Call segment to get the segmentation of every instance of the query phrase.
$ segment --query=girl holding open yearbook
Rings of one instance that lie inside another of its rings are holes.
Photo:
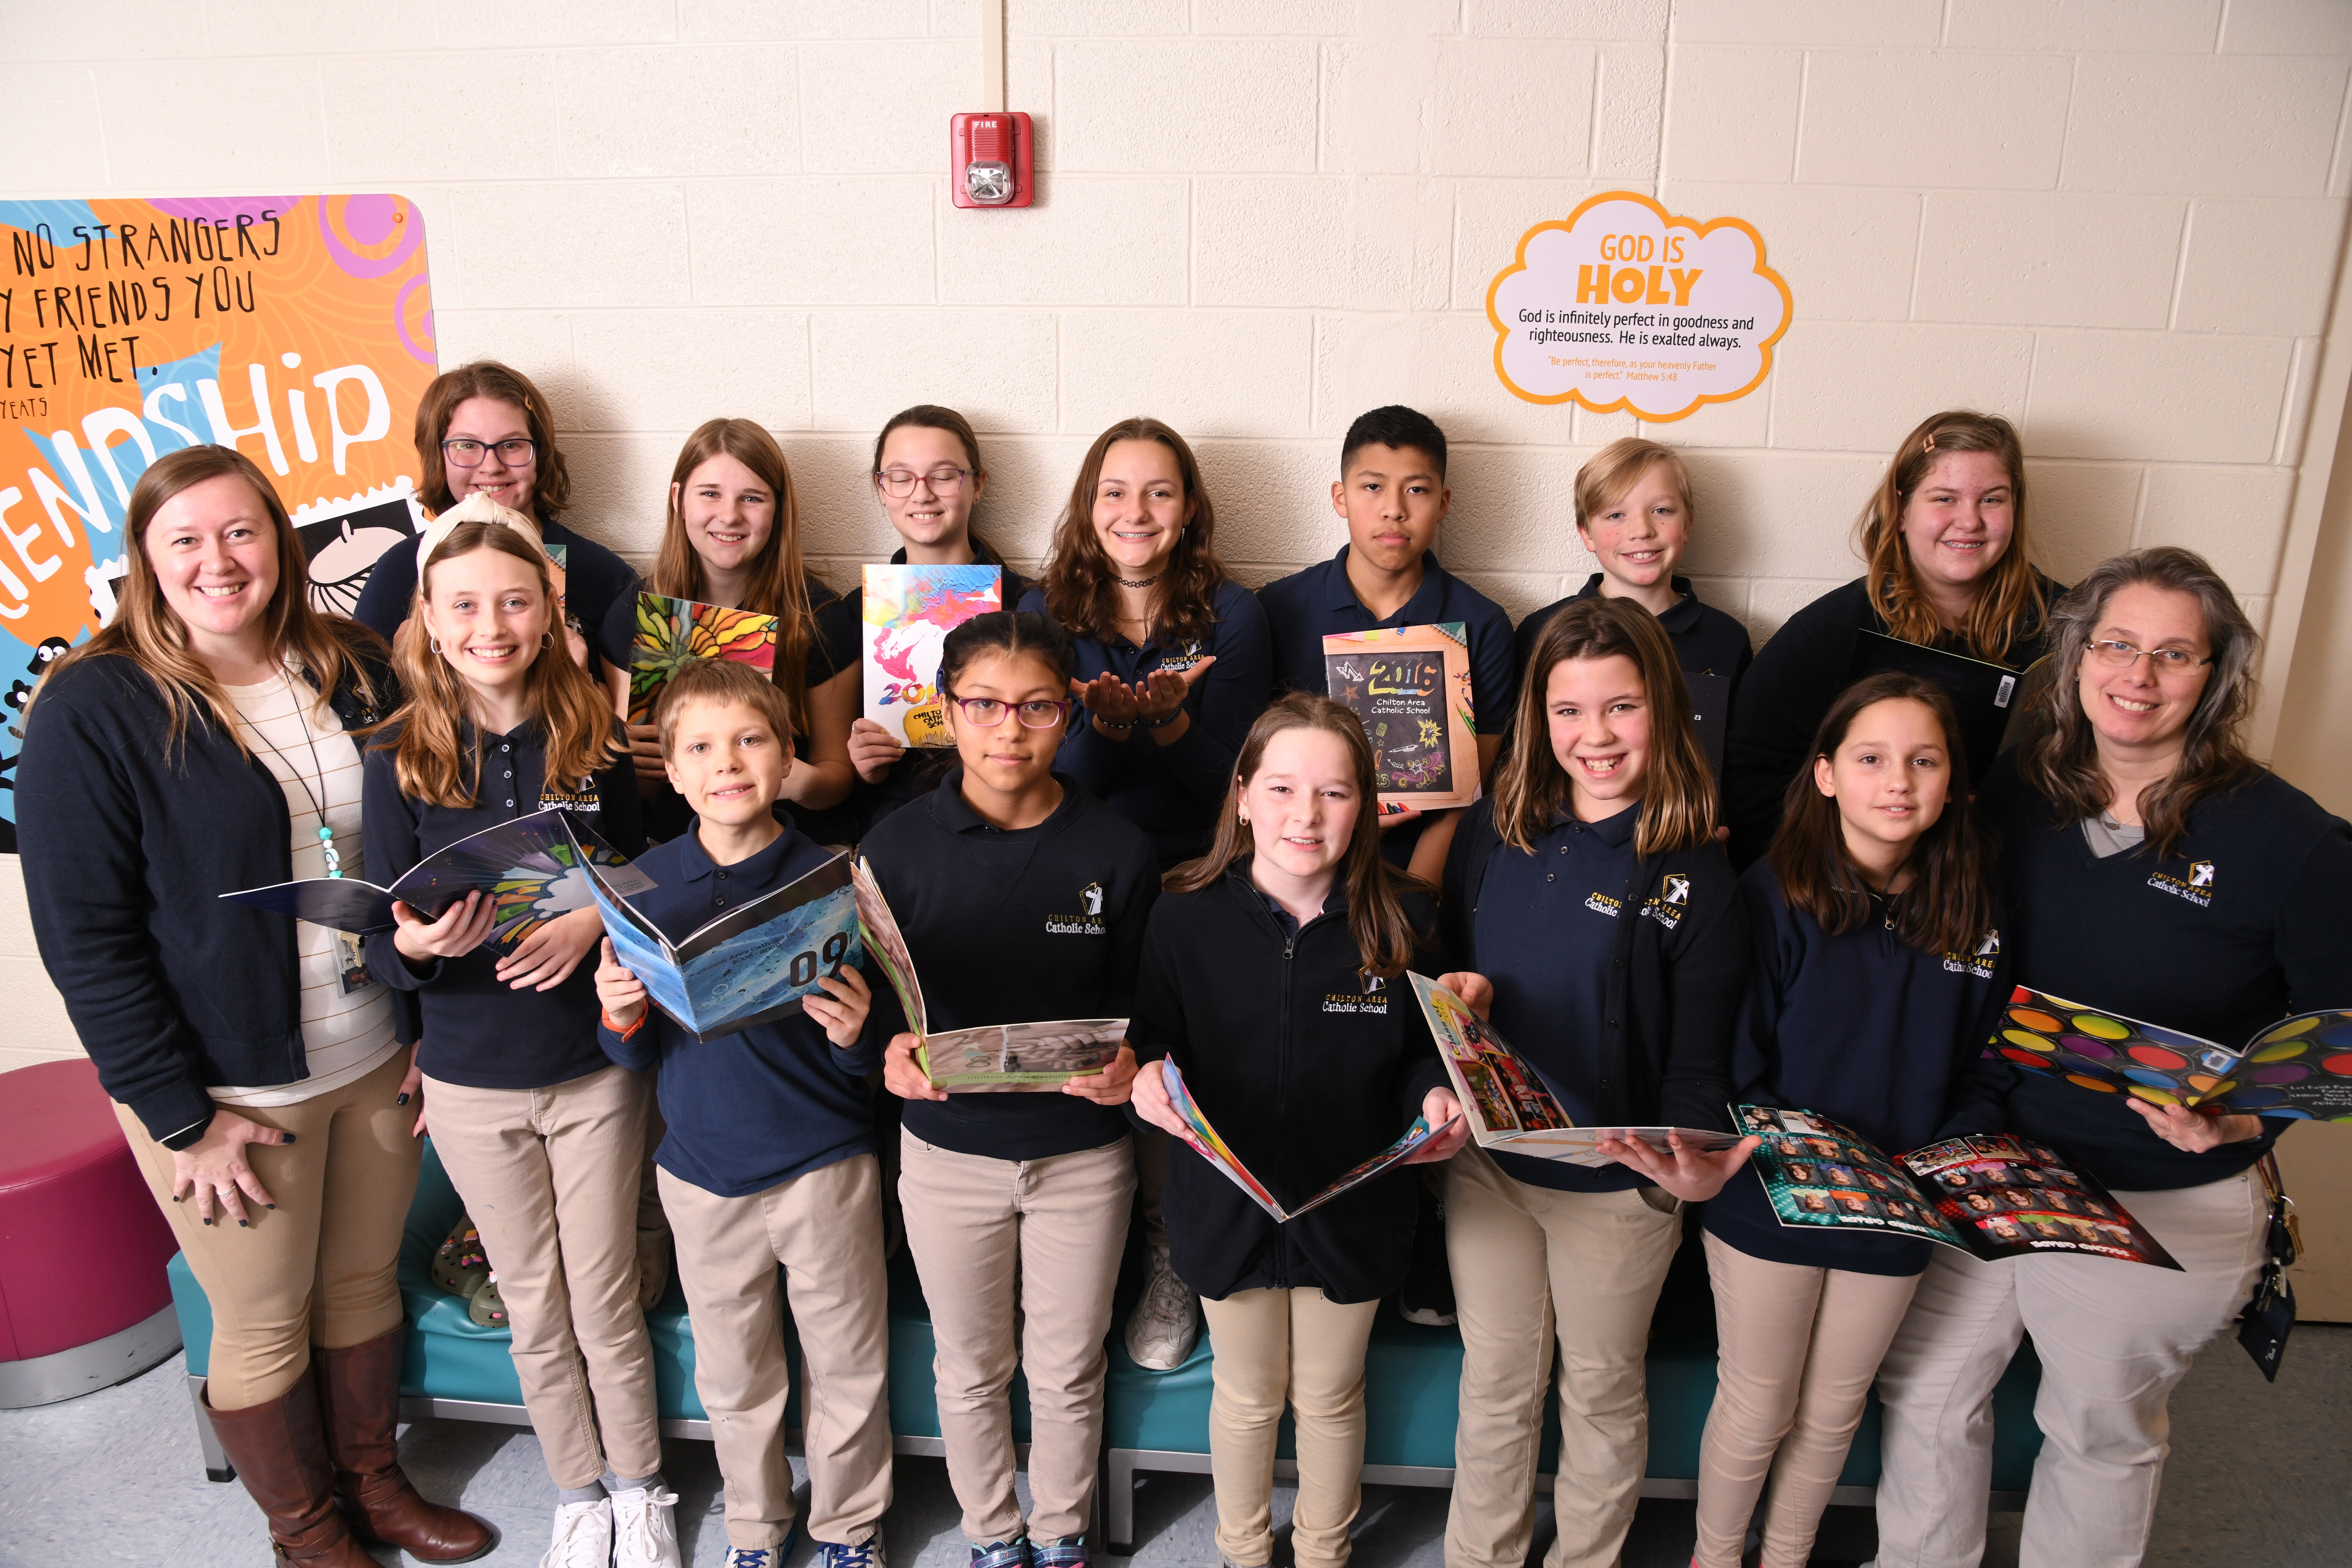
[[[796,495],[783,452],[769,431],[750,419],[707,420],[688,437],[674,466],[664,534],[647,590],[660,596],[777,616],[772,674],[793,707],[794,766],[788,776],[783,801],[796,827],[818,843],[849,843],[856,837],[854,815],[845,804],[857,777],[849,759],[849,732],[861,703],[854,605],[803,566]],[[628,726],[651,837],[666,840],[687,830],[689,814],[667,779],[656,727],[649,721]],[[600,641],[615,706],[625,721],[630,714],[629,674],[638,627],[637,598],[627,595],[614,604],[602,624]]]
[[[1293,693],[1276,701],[1248,731],[1209,854],[1173,871],[1149,928],[1131,1037],[1144,1064],[1135,1082],[1136,1113],[1181,1139],[1188,1135],[1168,1096],[1161,1062],[1172,1059],[1223,1140],[1284,1205],[1298,1204],[1395,1141],[1418,1116],[1438,1128],[1462,1114],[1403,973],[1412,965],[1435,969],[1425,899],[1402,891],[1380,854],[1372,754],[1355,713],[1328,699]],[[1270,1502],[1277,1428],[1286,1402],[1296,1415],[1298,1479],[1292,1545],[1297,1568],[1333,1568],[1347,1561],[1365,1440],[1364,1357],[1378,1302],[1403,1281],[1411,1258],[1417,1205],[1412,1174],[1393,1170],[1280,1225],[1203,1159],[1182,1148],[1171,1154],[1165,1203],[1175,1271],[1201,1297],[1214,1352],[1211,1447],[1223,1562],[1259,1568],[1272,1560]],[[1467,1135],[1461,1125],[1415,1152],[1414,1163],[1446,1159]]]
[[[397,989],[421,994],[424,1037],[417,1060],[436,1152],[478,1228],[508,1311],[520,1387],[559,1495],[548,1568],[656,1568],[680,1561],[670,1513],[677,1498],[660,1487],[654,1371],[638,1292],[636,1221],[650,1091],[646,1076],[608,1061],[598,1042],[593,964],[583,964],[604,931],[593,905],[548,920],[502,956],[488,949],[494,901],[476,892],[434,918],[397,902],[398,929],[365,938],[367,970]],[[419,541],[418,594],[395,650],[406,700],[365,757],[363,836],[369,874],[387,883],[463,837],[555,805],[572,813],[625,857],[644,849],[635,778],[613,715],[594,680],[565,654],[549,563],[525,518],[484,500],[468,500],[443,516]]]
[[[1716,797],[1671,640],[1655,617],[1632,599],[1599,596],[1570,602],[1541,630],[1521,690],[1515,749],[1490,799],[1467,812],[1447,858],[1447,944],[1465,972],[1443,979],[1536,1068],[1579,1125],[1727,1128],[1728,1046],[1748,966],[1748,922],[1729,865],[1714,837]],[[1737,1172],[1754,1141],[1709,1155],[1675,1141],[1666,1153],[1637,1142],[1600,1145],[1616,1163],[1593,1168],[1471,1147],[1451,1163],[1447,1190],[1448,1249],[1465,1352],[1446,1560],[1456,1568],[1520,1568],[1528,1549],[1545,1389],[1559,1340],[1562,1436],[1555,1492],[1558,1534],[1547,1568],[1615,1563],[1636,1504],[1648,1442],[1644,1359],[1654,1306],[1682,1234],[1682,1203],[1708,1199]]]
[[[2009,1072],[1982,1053],[2010,988],[1988,837],[1972,818],[1957,715],[1941,687],[1914,676],[1883,672],[1858,682],[1835,700],[1814,742],[1812,766],[1791,784],[1770,854],[1742,877],[1756,961],[1734,1045],[1733,1080],[1740,1101],[1815,1111],[1844,1124],[1891,1153],[1949,1136],[1999,1130]],[[1933,1243],[1887,1236],[1783,1227],[1758,1179],[1741,1173],[1706,1207],[1706,1244],[1720,1338],[1718,1385],[1701,1447],[1695,1563],[1701,1568],[1738,1568],[1749,1521],[1769,1471],[1771,1498],[1761,1527],[1763,1568],[1802,1568],[1882,1360],[1928,1263]]]

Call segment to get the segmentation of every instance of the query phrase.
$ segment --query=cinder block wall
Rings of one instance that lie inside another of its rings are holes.
[[[1763,639],[1797,606],[1854,573],[1851,525],[1893,442],[1928,411],[1965,404],[2018,419],[2029,444],[2036,556],[2062,580],[2129,544],[2177,541],[2208,552],[2264,622],[2277,582],[2352,184],[2352,5],[2305,0],[1006,0],[1009,105],[1037,117],[1041,202],[1026,213],[955,210],[946,193],[946,117],[982,107],[978,8],[959,0],[115,0],[0,13],[0,84],[16,105],[7,184],[16,195],[395,189],[425,207],[443,363],[495,354],[536,376],[555,399],[583,529],[642,561],[656,542],[668,470],[684,433],[710,415],[751,416],[776,429],[794,466],[813,560],[839,584],[895,542],[862,477],[879,420],[919,399],[961,406],[984,434],[992,482],[979,521],[1019,559],[1035,561],[1092,433],[1137,411],[1169,418],[1199,446],[1229,563],[1255,583],[1329,553],[1344,536],[1325,499],[1346,424],[1366,406],[1405,400],[1436,416],[1456,444],[1445,560],[1517,613],[1550,601],[1591,571],[1570,521],[1577,466],[1634,421],[1519,403],[1495,378],[1484,294],[1526,228],[1611,187],[1650,191],[1676,213],[1750,219],[1794,293],[1794,321],[1761,390],[1653,432],[1690,447],[1703,492],[1690,571]],[[41,985],[19,900],[0,910],[0,1000],[20,1022],[0,1056],[71,1047]]]

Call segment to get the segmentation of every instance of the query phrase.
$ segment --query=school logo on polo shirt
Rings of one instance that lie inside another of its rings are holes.
[[[2001,937],[1997,928],[1986,931],[1970,953],[1949,952],[1943,954],[1942,966],[1947,973],[1965,973],[1976,978],[1990,979],[1994,975],[1996,961],[2001,951]]]
[[[1107,935],[1108,922],[1103,911],[1105,893],[1098,880],[1087,884],[1076,893],[1081,912],[1071,914],[1048,914],[1044,930],[1049,934]]]
[[[1621,901],[1612,896],[1597,890],[1588,895],[1583,906],[1593,911],[1614,919],[1620,914]]]
[[[1389,1011],[1386,979],[1368,971],[1360,971],[1360,992],[1354,994],[1340,993],[1327,994],[1320,1010],[1326,1014],[1350,1014],[1386,1016]]]
[[[593,776],[583,776],[575,785],[567,785],[561,780],[551,780],[543,784],[537,809],[561,806],[575,812],[601,813],[601,799]]]
[[[2216,864],[2209,858],[2191,862],[2185,878],[2159,870],[2151,874],[2147,880],[2148,887],[2172,894],[2201,908],[2210,908],[2216,881]]]
[[[1689,911],[1691,893],[1690,880],[1686,874],[1668,872],[1662,877],[1657,891],[1641,906],[1640,913],[1661,921],[1669,931],[1677,928],[1682,918]]]

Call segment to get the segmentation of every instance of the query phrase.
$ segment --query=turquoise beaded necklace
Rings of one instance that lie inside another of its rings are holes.
[[[342,875],[339,852],[334,844],[333,832],[325,816],[323,797],[327,788],[324,766],[299,694],[293,688],[288,671],[281,666],[278,672],[310,748],[319,776],[318,790],[314,794],[309,781],[299,772],[299,767],[264,735],[257,725],[247,721],[248,727],[269,752],[282,762],[313,808],[319,823],[317,830],[329,879],[340,879]]]

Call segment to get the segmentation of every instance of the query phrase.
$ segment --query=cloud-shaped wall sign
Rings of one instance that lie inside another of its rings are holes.
[[[1684,418],[1704,404],[1734,400],[1759,386],[1770,369],[1772,347],[1788,327],[1792,304],[1786,282],[1766,265],[1764,240],[1750,224],[1732,216],[1702,223],[1675,215],[1639,192],[1610,192],[1585,200],[1566,220],[1538,223],[1521,238],[1515,261],[1490,284],[1486,311],[1496,331],[1495,367],[1505,386],[1524,400],[1549,405],[1573,401],[1594,412],[1630,411],[1647,422]]]

